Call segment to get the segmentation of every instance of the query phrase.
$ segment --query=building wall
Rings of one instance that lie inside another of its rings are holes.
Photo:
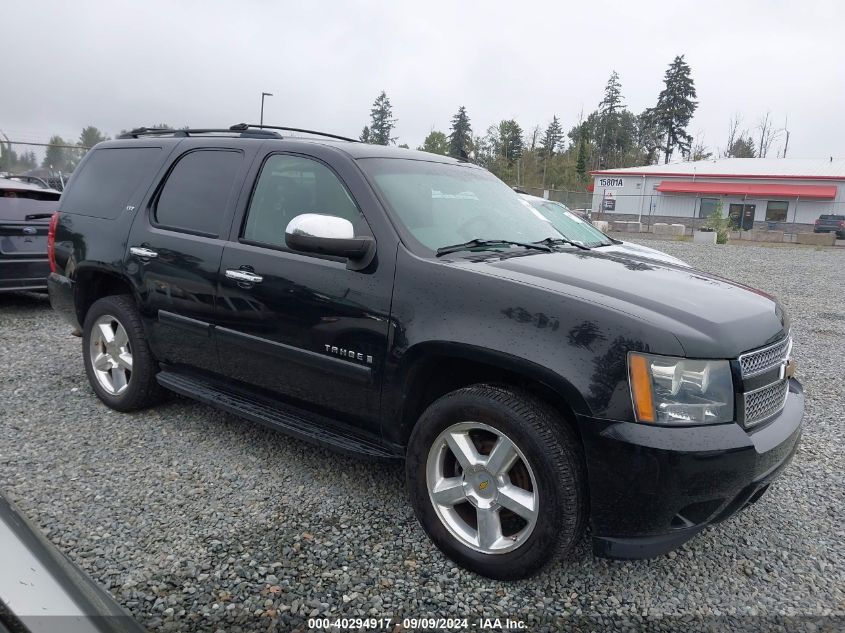
[[[592,202],[595,217],[604,217],[608,219],[640,219],[643,223],[652,224],[659,216],[661,222],[671,217],[688,226],[696,226],[705,221],[699,217],[701,196],[693,194],[664,194],[655,190],[663,180],[691,180],[692,176],[677,177],[624,175],[617,177],[597,174],[594,178],[594,190]],[[766,226],[766,212],[768,200],[789,202],[786,222],[781,222],[779,228],[785,229],[808,230],[822,213],[845,213],[845,183],[838,181],[767,179],[746,179],[710,178],[706,181],[765,184],[793,184],[806,185],[833,184],[838,188],[835,200],[800,200],[780,198],[744,198],[740,196],[702,196],[720,198],[723,203],[723,213],[727,216],[731,203],[755,204],[755,226]],[[602,211],[602,201],[607,190],[615,195],[615,209],[611,211]]]

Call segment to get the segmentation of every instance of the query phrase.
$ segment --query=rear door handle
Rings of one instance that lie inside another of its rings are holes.
[[[237,281],[255,284],[263,282],[263,277],[259,275],[249,271],[238,269],[228,269],[224,272],[226,277]]]
[[[147,248],[141,247],[136,247],[134,246],[129,249],[130,254],[141,258],[145,258],[149,259],[156,258],[159,254],[155,251]]]

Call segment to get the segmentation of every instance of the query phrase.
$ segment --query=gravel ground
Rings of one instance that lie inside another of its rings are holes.
[[[127,415],[107,410],[90,391],[81,363],[80,344],[42,298],[32,295],[0,296],[0,488],[30,516],[56,545],[109,590],[147,628],[161,630],[305,630],[308,616],[468,617],[471,629],[480,615],[523,620],[530,630],[556,630],[561,621],[599,629],[642,626],[642,617],[658,628],[677,629],[690,618],[707,626],[770,628],[763,616],[845,616],[845,438],[842,431],[845,318],[845,249],[752,245],[701,247],[688,242],[646,242],[700,267],[778,294],[792,316],[798,372],[808,395],[803,444],[791,466],[756,505],[728,522],[708,529],[681,549],[657,560],[626,562],[592,558],[585,540],[574,556],[535,578],[514,583],[493,582],[457,568],[432,546],[415,520],[403,490],[401,466],[356,461],[292,439],[192,402],[174,398],[153,410]]]

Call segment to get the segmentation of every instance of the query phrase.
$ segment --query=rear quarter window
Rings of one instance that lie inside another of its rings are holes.
[[[124,147],[95,149],[73,176],[67,190],[63,194],[60,212],[110,219],[115,219],[122,213],[133,194],[144,183],[149,182],[158,163],[161,153],[161,147]]]

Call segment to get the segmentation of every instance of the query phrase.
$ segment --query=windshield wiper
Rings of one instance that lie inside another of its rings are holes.
[[[579,242],[574,241],[567,238],[555,238],[549,237],[534,243],[535,244],[548,246],[549,247],[561,244],[566,244],[574,246],[582,250],[591,250],[591,248]]]
[[[550,246],[539,243],[529,243],[511,240],[493,239],[489,240],[476,238],[463,243],[441,247],[436,250],[437,257],[451,253],[476,248],[483,248],[507,245],[519,246],[550,252],[551,250]]]

